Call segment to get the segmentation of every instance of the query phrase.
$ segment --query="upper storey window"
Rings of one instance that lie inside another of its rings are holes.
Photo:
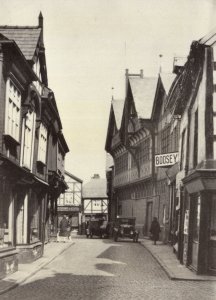
[[[63,174],[64,172],[64,159],[65,155],[64,155],[60,145],[58,143],[57,156],[57,168],[59,173]]]
[[[41,71],[39,59],[37,59],[37,60],[33,66],[33,69],[35,73],[40,80],[41,82]]]
[[[38,155],[38,161],[43,162],[41,163],[46,164],[46,159],[47,143],[47,129],[41,122],[39,132],[39,138]]]
[[[34,82],[35,86],[41,96],[42,92],[42,88],[41,81],[42,83],[41,73],[41,69],[39,59],[37,59],[37,60],[33,66],[33,69],[39,80],[35,81]]]
[[[20,112],[21,104],[21,93],[12,81],[11,79],[8,79],[6,83],[6,103],[5,124],[5,134],[9,135],[14,138],[17,142],[19,142],[20,128],[20,116],[21,110]]]
[[[22,165],[26,167],[31,170],[32,168],[33,155],[34,143],[34,139],[35,123],[36,115],[34,111],[28,111],[23,121],[23,142],[22,149],[23,147]]]

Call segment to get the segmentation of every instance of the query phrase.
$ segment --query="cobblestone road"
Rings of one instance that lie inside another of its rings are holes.
[[[72,246],[48,265],[27,281],[21,286],[7,293],[0,296],[0,299],[21,300],[26,299],[30,300],[63,299],[85,299],[83,300],[93,299],[97,300],[101,299],[111,300],[120,299],[142,299],[146,300],[151,299],[185,299],[216,300],[216,295],[215,282],[171,281],[158,264],[145,248],[141,245],[130,242],[122,242],[114,243],[110,240],[90,239],[80,239],[76,238],[75,245]]]

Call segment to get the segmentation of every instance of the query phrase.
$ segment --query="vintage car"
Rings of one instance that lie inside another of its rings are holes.
[[[136,218],[134,217],[125,217],[117,216],[116,221],[114,225],[113,232],[113,237],[115,242],[117,242],[119,238],[129,238],[133,240],[133,242],[138,242],[139,233],[135,228],[135,224]]]
[[[97,236],[101,238],[104,238],[109,236],[108,221],[106,221],[102,219],[93,219],[89,221],[86,230],[86,235],[87,239],[89,237]]]

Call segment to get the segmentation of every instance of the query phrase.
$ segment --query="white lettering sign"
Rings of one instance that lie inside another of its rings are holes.
[[[179,153],[177,152],[175,153],[169,153],[165,154],[155,155],[155,165],[156,167],[167,166],[173,165],[179,161]]]

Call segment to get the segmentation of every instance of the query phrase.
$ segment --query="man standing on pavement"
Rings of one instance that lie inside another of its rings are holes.
[[[156,241],[160,240],[159,239],[159,233],[161,232],[160,227],[160,226],[159,222],[158,222],[156,217],[154,217],[152,222],[151,224],[150,231],[154,245],[156,245]]]

